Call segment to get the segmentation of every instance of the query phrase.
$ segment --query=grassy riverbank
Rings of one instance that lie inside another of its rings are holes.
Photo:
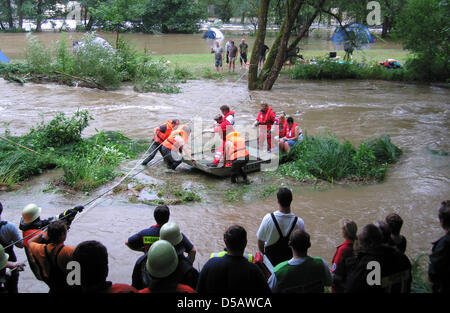
[[[80,191],[89,191],[115,178],[119,173],[116,169],[123,160],[135,158],[147,148],[147,143],[137,140],[132,140],[124,136],[119,132],[101,132],[87,139],[81,137],[82,132],[92,118],[87,111],[79,111],[70,118],[59,112],[49,123],[42,122],[32,129],[25,136],[13,136],[8,129],[3,136],[11,141],[34,150],[30,151],[4,140],[0,140],[0,185],[5,189],[13,189],[19,187],[20,183],[33,176],[38,175],[47,169],[61,168],[64,173],[62,179],[55,183]]]

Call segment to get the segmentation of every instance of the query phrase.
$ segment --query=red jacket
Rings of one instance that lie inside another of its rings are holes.
[[[138,293],[138,290],[131,286],[126,284],[121,284],[115,283],[117,284],[112,284],[112,286],[108,288],[105,292],[108,293]]]
[[[261,111],[259,112],[256,120],[257,120],[260,125],[273,125],[276,120],[276,116],[275,112],[270,107],[267,108],[266,112]]]
[[[336,270],[341,263],[342,262],[348,257],[352,256],[353,254],[353,242],[349,240],[345,240],[342,244],[338,246],[334,256],[332,260],[332,265],[331,272],[336,272]]]
[[[223,118],[221,123],[217,126],[214,128],[214,132],[217,132],[222,134],[224,143],[226,140],[226,135],[229,133],[234,131],[234,129],[232,125],[229,121],[224,118]]]

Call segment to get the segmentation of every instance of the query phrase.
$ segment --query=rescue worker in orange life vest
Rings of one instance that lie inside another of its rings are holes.
[[[294,121],[292,117],[288,117],[287,120],[287,126],[285,134],[285,136],[279,139],[279,148],[280,152],[289,152],[290,148],[294,146],[299,140],[303,140],[302,130],[300,128],[298,124],[299,123],[294,123]]]
[[[142,163],[144,166],[148,164],[155,156],[158,150],[159,151],[161,152],[161,148],[162,144],[171,134],[174,129],[179,125],[179,119],[175,119],[171,121],[170,120],[163,124],[162,124],[158,127],[154,128],[153,133],[154,134],[152,142],[150,148],[149,147],[150,154]]]
[[[225,167],[231,167],[231,183],[237,183],[240,174],[247,185],[249,182],[248,178],[244,169],[249,160],[249,153],[246,147],[246,142],[245,138],[241,137],[239,132],[234,131],[230,133],[226,136],[226,141],[225,148],[226,154]]]
[[[161,147],[161,153],[163,157],[168,169],[175,170],[178,165],[181,164],[183,156],[192,160],[190,147],[188,143],[191,131],[189,127],[185,125],[181,125],[177,130],[172,132],[170,136],[164,141]]]
[[[35,263],[32,258],[28,249],[28,242],[31,238],[40,234],[47,236],[47,235],[42,229],[48,226],[50,222],[60,219],[64,220],[66,224],[68,229],[76,214],[85,208],[82,206],[77,206],[72,209],[69,209],[58,215],[44,220],[41,220],[40,216],[42,209],[35,204],[29,203],[22,211],[22,217],[20,221],[19,229],[22,230],[23,243],[25,252],[29,263],[30,267],[38,280],[42,280],[38,269]],[[46,243],[44,240],[42,243]]]

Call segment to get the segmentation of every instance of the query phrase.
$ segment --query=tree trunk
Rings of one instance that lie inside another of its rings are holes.
[[[382,27],[382,32],[381,36],[382,38],[386,38],[390,29],[390,22],[388,17],[386,15],[383,20]]]
[[[267,20],[268,11],[269,5],[271,0],[261,0],[259,9],[258,14],[258,28],[256,32],[256,36],[251,55],[249,70],[248,79],[248,89],[253,90],[261,88],[258,84],[258,69],[259,57],[261,49],[264,44],[266,34]]]
[[[286,58],[287,52],[287,46],[289,41],[290,35],[299,11],[304,2],[300,0],[288,0],[286,4],[286,16],[283,25],[284,26],[280,32],[280,45],[278,50],[272,67],[262,85],[262,90],[270,90],[278,77]]]
[[[13,29],[14,27],[13,17],[12,12],[11,0],[6,0],[7,14],[7,18],[9,26],[9,29]]]
[[[86,26],[86,31],[90,31],[94,22],[94,17],[91,15],[89,18],[89,20]]]
[[[43,12],[42,7],[42,2],[40,1],[38,1],[37,8],[36,29],[36,32],[41,32],[42,29],[41,28]]]
[[[23,5],[23,0],[19,0],[17,5],[18,19],[18,25],[19,29],[22,29],[23,27],[23,13],[22,9]]]
[[[265,64],[258,77],[253,77],[249,71],[249,88],[250,90],[259,88],[265,90],[271,90],[285,62],[291,54],[295,56],[298,43],[308,32],[311,25],[321,10],[326,1],[327,0],[320,0],[315,12],[307,21],[292,43],[288,46],[291,33],[300,10],[305,1],[299,0],[288,0],[286,3],[286,13],[285,18],[276,38],[268,54]],[[258,28],[259,33],[262,27]],[[255,46],[253,51],[255,51],[256,45],[255,41]],[[265,23],[263,27],[267,27]]]

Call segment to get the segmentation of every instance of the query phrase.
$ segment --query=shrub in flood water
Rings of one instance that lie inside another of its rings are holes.
[[[301,181],[322,179],[331,182],[346,179],[358,181],[380,181],[384,179],[389,164],[396,162],[402,152],[399,148],[392,144],[388,135],[361,143],[357,149],[348,141],[341,142],[334,136],[330,135],[327,137],[318,137],[305,136],[304,140],[298,143],[286,154],[281,157],[281,164],[278,170],[284,175],[295,178]]]
[[[123,160],[135,158],[146,149],[146,145],[139,141],[130,139],[117,132],[101,132],[90,138],[84,140],[81,136],[82,130],[88,126],[88,122],[91,118],[87,111],[80,111],[70,118],[65,118],[63,113],[59,113],[48,123],[41,123],[24,136],[13,137],[7,131],[4,136],[15,142],[35,150],[38,154],[31,152],[5,141],[0,141],[0,185],[11,187],[28,178],[40,174],[46,169],[58,167],[63,169],[64,175],[62,179],[63,183],[76,189],[86,191],[94,188],[115,178],[118,174],[115,169]]]
[[[326,59],[318,59],[317,63],[305,64],[299,64],[292,70],[291,77],[293,79],[379,79],[397,81],[412,80],[412,76],[405,68],[395,69],[389,69],[379,66],[375,63],[371,64],[359,63],[361,64],[351,63],[340,63]]]

